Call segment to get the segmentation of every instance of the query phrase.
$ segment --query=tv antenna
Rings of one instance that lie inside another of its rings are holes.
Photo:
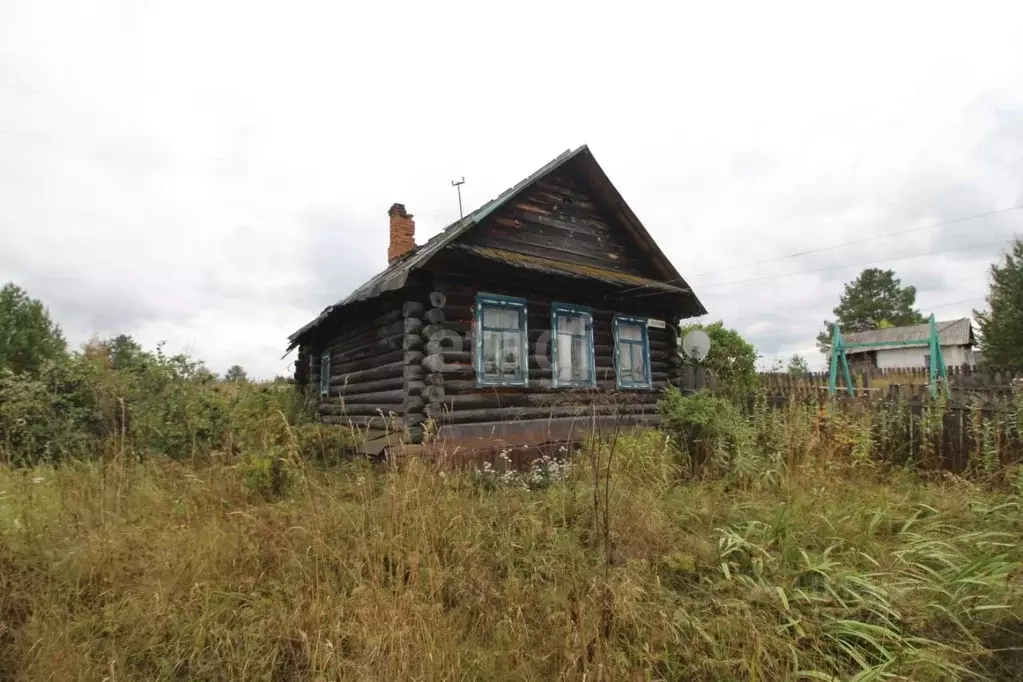
[[[464,217],[463,213],[461,195],[461,187],[465,182],[464,176],[458,181],[451,181],[451,185],[457,189],[459,207],[460,219]]]

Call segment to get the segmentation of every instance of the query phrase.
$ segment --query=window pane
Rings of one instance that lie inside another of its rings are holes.
[[[571,369],[572,375],[572,380],[578,382],[587,382],[590,377],[590,356],[588,346],[588,336],[574,336],[570,337],[571,341],[573,364]]]
[[[642,341],[642,329],[638,324],[630,323],[620,322],[618,326],[618,338],[622,340],[637,341]]]
[[[521,355],[520,334],[516,332],[501,332],[502,340],[502,347],[501,362],[502,374],[513,377],[519,373]]]
[[[557,320],[557,328],[559,333],[564,333],[581,335],[586,333],[587,321],[587,317],[582,315],[568,314],[559,314]]]
[[[630,350],[631,344],[620,344],[619,351],[619,365],[618,369],[621,381],[631,381],[632,362],[632,358]]]
[[[321,394],[325,394],[329,392],[330,376],[330,363],[331,359],[329,353],[326,353],[321,356],[321,360],[319,382],[319,387]]]
[[[564,382],[569,382],[573,379],[572,369],[574,358],[573,345],[572,341],[573,337],[567,334],[563,334],[559,333],[557,337],[557,362],[558,380]]]
[[[645,364],[643,360],[643,348],[641,344],[632,344],[630,349],[631,353],[632,371],[632,380],[636,383],[646,383],[645,370]]]
[[[485,376],[498,376],[498,357],[500,353],[500,332],[483,331],[482,340],[482,357],[483,363],[482,370]]]
[[[516,329],[520,328],[520,318],[518,308],[511,309],[494,306],[488,306],[484,305],[483,312],[483,323],[485,327],[505,328]]]

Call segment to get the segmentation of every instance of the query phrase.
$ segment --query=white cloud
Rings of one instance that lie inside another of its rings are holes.
[[[243,2],[77,3],[37,0],[0,3],[0,280],[14,279],[45,300],[73,338],[122,332],[192,350],[219,371],[238,361],[259,376],[282,372],[285,336],[385,265],[387,206],[400,200],[415,214],[421,241],[458,216],[451,179],[465,175],[466,207],[484,202],[565,149],[587,142],[620,190],[716,317],[749,334],[766,355],[807,348],[856,267],[729,286],[708,285],[1006,239],[1023,224],[1020,212],[713,275],[695,275],[765,258],[1023,203],[1023,45],[1017,36],[1023,10],[1012,3],[972,4],[969,13],[929,3],[860,3],[843,12],[819,3],[634,3],[604,7],[588,3],[291,3],[271,8]],[[986,266],[997,250],[984,249],[891,263],[905,282],[919,286],[921,308],[983,295]],[[966,315],[975,303],[939,309],[946,316]]]

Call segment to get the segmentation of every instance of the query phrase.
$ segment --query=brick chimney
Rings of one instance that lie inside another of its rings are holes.
[[[415,226],[412,215],[408,214],[403,204],[395,203],[390,208],[388,213],[390,220],[390,233],[388,253],[388,259],[389,265],[415,248]]]

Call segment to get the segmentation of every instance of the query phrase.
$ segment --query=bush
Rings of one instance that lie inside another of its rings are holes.
[[[706,389],[686,397],[674,386],[668,388],[659,404],[662,420],[661,425],[681,451],[688,456],[688,464],[694,474],[709,466],[721,473],[735,474],[745,482],[753,473],[749,470],[751,462],[746,458],[752,454],[754,435],[752,428],[731,401],[711,395]]]
[[[79,352],[44,362],[35,374],[0,372],[0,460],[19,465],[59,461],[69,458],[93,458],[115,453],[140,457],[156,455],[182,459],[222,452],[234,455],[249,447],[260,451],[270,444],[284,445],[290,425],[305,419],[298,399],[289,386],[217,382],[201,364],[183,355],[167,356],[159,346],[155,353],[144,352],[128,337],[119,337],[111,341],[89,343]]]
[[[280,452],[275,452],[258,455],[245,454],[236,466],[249,493],[268,501],[276,500],[282,498],[294,487],[297,477],[297,468],[282,456]]]

